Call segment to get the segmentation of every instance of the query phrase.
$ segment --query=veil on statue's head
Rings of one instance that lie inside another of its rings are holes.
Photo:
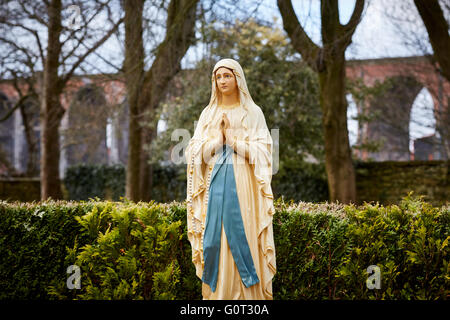
[[[240,64],[235,59],[226,58],[217,62],[214,67],[212,72],[211,79],[211,83],[212,87],[211,92],[211,97],[209,102],[206,108],[207,113],[206,118],[207,120],[204,125],[204,128],[208,127],[218,107],[219,97],[221,94],[216,85],[215,72],[221,67],[225,67],[231,70],[235,76],[239,93],[240,104],[242,105],[245,111],[243,119],[247,116],[248,111],[256,106],[249,92],[246,82],[244,73],[242,68]]]

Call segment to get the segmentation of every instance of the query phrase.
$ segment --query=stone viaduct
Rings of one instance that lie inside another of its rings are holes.
[[[357,145],[373,140],[384,141],[377,152],[362,151],[354,147],[354,156],[363,160],[372,159],[376,161],[426,159],[448,159],[449,152],[449,122],[450,85],[428,61],[427,57],[405,57],[347,61],[347,78],[352,82],[356,81],[368,87],[373,87],[388,80],[389,84],[382,93],[366,101],[355,101],[359,115],[373,120],[359,122]],[[127,159],[128,117],[124,83],[114,75],[101,75],[79,76],[73,78],[61,98],[61,102],[66,112],[61,124],[61,150],[60,171],[62,179],[66,167],[79,163],[125,164]],[[36,107],[37,102],[29,100],[23,114],[18,108],[9,119],[0,123],[0,159],[4,159],[19,173],[26,172],[30,150],[26,141],[23,118],[31,119],[33,136],[36,144],[35,153],[39,154],[39,114]],[[434,103],[434,113],[436,121],[436,134],[415,141],[415,152],[411,154],[409,150],[409,127],[411,108],[418,94],[425,87],[431,95]],[[10,80],[0,81],[0,117],[1,119],[19,98],[17,91]],[[7,170],[8,165],[0,160],[0,175]],[[35,154],[34,159],[37,167],[40,159]],[[175,81],[175,87],[180,89],[181,85]],[[372,112],[376,115],[371,118]]]

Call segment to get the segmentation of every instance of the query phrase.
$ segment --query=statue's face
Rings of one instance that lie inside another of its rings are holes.
[[[225,95],[229,95],[236,94],[237,90],[237,84],[236,79],[233,73],[230,69],[223,67],[219,67],[221,68],[217,69],[215,74],[216,84],[220,92]]]

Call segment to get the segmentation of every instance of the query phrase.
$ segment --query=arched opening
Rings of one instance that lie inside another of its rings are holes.
[[[40,169],[40,107],[38,98],[35,96],[28,97],[23,103],[21,116],[22,120],[20,131],[24,141],[21,152],[20,161],[20,166],[27,174],[27,176],[38,177]]]
[[[64,142],[63,146],[67,148],[67,165],[84,164],[107,164],[108,160],[106,136],[107,132],[107,120],[110,115],[109,108],[104,95],[103,89],[93,85],[88,85],[79,89],[75,95],[69,107],[68,114],[68,123],[67,127],[63,132]]]
[[[409,146],[412,157],[411,158],[415,160],[431,160],[439,158],[439,139],[436,135],[436,120],[434,114],[434,103],[431,95],[427,88],[422,88],[412,104],[409,127]]]
[[[387,79],[383,84],[383,87],[370,104],[369,108],[371,119],[368,125],[367,136],[369,142],[377,146],[377,150],[369,153],[369,158],[376,161],[409,161],[411,158],[409,147],[410,143],[410,118],[411,108],[417,96],[422,88],[422,85],[414,78],[407,76],[396,76]]]
[[[128,103],[126,97],[124,97],[123,101],[111,106],[110,107],[110,115],[107,120],[106,131],[106,142],[109,158],[109,164],[120,164],[125,165],[127,161],[128,141]]]
[[[351,94],[347,94],[346,96],[348,104],[347,113],[347,123],[349,135],[349,141],[350,147],[354,146],[358,141],[359,129],[359,125],[357,117],[358,115],[358,110],[356,102],[355,102],[353,97]]]

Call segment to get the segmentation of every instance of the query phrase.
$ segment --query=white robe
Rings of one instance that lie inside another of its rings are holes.
[[[204,109],[200,117],[193,137],[190,141],[185,153],[187,164],[188,237],[192,248],[192,260],[196,268],[196,274],[201,280],[204,266],[203,255],[203,236],[208,204],[208,193],[211,173],[219,154],[215,155],[208,164],[203,156],[204,150],[213,146],[220,147],[217,137],[222,113],[226,113],[237,142],[233,147],[236,151],[232,157],[237,192],[245,232],[257,274],[260,281],[247,289],[242,282],[227,241],[226,236],[222,225],[221,248],[216,292],[212,292],[208,284],[202,283],[202,294],[204,299],[247,299],[269,300],[273,299],[272,288],[272,279],[276,271],[275,247],[273,237],[272,219],[274,212],[272,191],[271,187],[272,157],[272,142],[262,110],[256,104],[249,104],[246,109],[242,104],[234,109],[223,109],[216,105],[208,110]],[[245,147],[248,151],[249,161],[245,159]]]

